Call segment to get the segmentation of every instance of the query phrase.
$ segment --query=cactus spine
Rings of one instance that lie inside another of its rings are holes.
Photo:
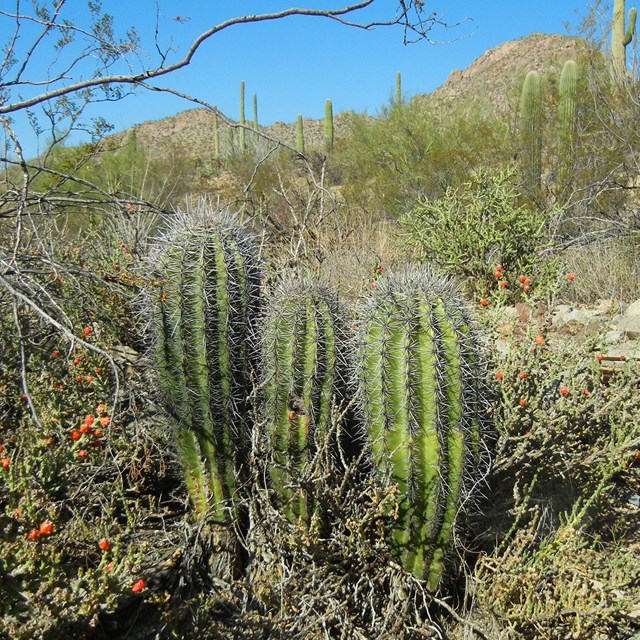
[[[359,393],[374,464],[380,479],[397,487],[398,516],[391,535],[391,547],[407,570],[426,580],[430,588],[435,589],[441,578],[444,559],[453,533],[456,517],[472,480],[479,473],[480,449],[482,431],[478,378],[479,359],[475,337],[466,313],[450,283],[438,278],[425,268],[416,268],[398,276],[381,278],[377,292],[362,311],[357,350]]]
[[[334,141],[334,129],[333,114],[332,101],[328,98],[325,102],[324,121],[324,148],[326,153],[332,152]]]
[[[244,81],[240,81],[240,92],[239,115],[239,122],[240,126],[239,131],[239,141],[240,151],[244,152],[246,147],[245,138],[245,131],[244,127],[246,122],[245,117],[245,85]]]
[[[275,460],[270,472],[271,485],[278,498],[284,513],[291,522],[301,520],[308,525],[314,512],[313,495],[295,484],[320,445],[326,441],[330,430],[332,400],[341,387],[338,366],[341,350],[339,345],[344,341],[337,298],[325,288],[310,283],[289,281],[281,284],[275,292],[267,309],[264,325],[264,402],[266,415],[268,444]]]
[[[625,0],[614,0],[613,11],[611,50],[614,76],[618,79],[623,78],[626,72],[626,48],[631,42],[634,36],[637,16],[637,9],[633,6],[629,11],[627,24],[625,29]]]
[[[252,326],[259,293],[260,267],[252,245],[232,216],[202,208],[177,214],[163,246],[155,258],[154,265],[160,279],[153,306],[153,326],[156,339],[155,350],[160,389],[165,407],[173,418],[179,455],[185,471],[187,484],[196,512],[201,516],[209,507],[218,521],[229,521],[230,506],[249,446],[246,399],[251,388]]]
[[[541,184],[542,162],[542,128],[543,114],[541,77],[537,71],[529,71],[525,77],[520,100],[520,126],[522,157],[523,177],[525,187],[534,196],[539,192]]]
[[[573,164],[573,152],[577,131],[576,101],[578,77],[578,67],[575,61],[569,60],[564,64],[561,74],[559,84],[558,127],[558,173],[556,189],[557,197],[560,201],[571,182]]]
[[[296,124],[296,150],[301,154],[305,153],[304,137],[303,122],[302,114],[298,114]]]

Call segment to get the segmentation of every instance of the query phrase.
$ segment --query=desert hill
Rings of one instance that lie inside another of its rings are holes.
[[[587,50],[587,44],[580,38],[555,34],[534,33],[521,38],[503,43],[485,52],[465,69],[452,71],[446,81],[432,93],[415,96],[414,100],[435,100],[440,103],[463,101],[470,104],[479,98],[487,99],[499,110],[508,109],[517,81],[533,68],[542,74],[557,73],[567,59],[576,59]],[[176,151],[205,160],[212,158],[214,153],[215,116],[212,111],[197,107],[160,120],[143,122],[129,130],[112,136],[111,140],[119,144],[126,136],[135,133],[138,144],[146,150],[153,149],[157,155],[167,155]],[[294,147],[296,138],[296,123],[276,122],[260,129],[269,136]],[[323,120],[304,119],[305,144],[308,148],[321,147],[323,138]],[[228,125],[218,118],[219,145],[223,156],[231,146],[238,144],[237,137],[233,139]],[[349,116],[348,112],[334,114],[334,134],[338,137]],[[251,138],[251,132],[246,132],[247,140]]]

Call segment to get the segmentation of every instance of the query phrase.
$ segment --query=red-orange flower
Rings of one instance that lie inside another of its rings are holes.
[[[77,429],[73,429],[70,434],[71,439],[75,441],[77,441],[81,436],[81,432]]]
[[[88,454],[87,450],[83,449],[82,449],[77,452],[77,457],[81,459],[85,458]]]
[[[488,300],[485,298],[481,298],[479,302],[481,306],[487,306],[488,304]]]
[[[3,469],[8,469],[10,466],[10,460],[8,457],[4,457],[0,459],[0,467]]]
[[[102,538],[98,543],[99,548],[103,551],[104,551],[108,550],[110,546],[110,541],[106,538]]]
[[[99,422],[101,426],[105,427],[109,425],[111,420],[110,416],[106,415],[99,418]]]
[[[572,272],[566,274],[566,279],[569,281],[573,281],[575,277],[575,276]]]
[[[535,337],[535,341],[537,345],[541,345],[544,344],[544,338],[542,335],[538,335]]]
[[[39,532],[43,535],[48,535],[52,533],[53,529],[53,523],[51,520],[47,519],[42,522],[41,523],[39,527]]]
[[[520,380],[521,378],[521,380],[526,378],[526,373],[522,371],[517,374],[517,376]]]
[[[564,396],[568,395],[569,391],[569,387],[565,385],[563,385],[558,390],[561,395]]]
[[[495,375],[498,380],[502,380],[503,379],[503,375],[502,372],[498,371],[495,374]]]
[[[519,401],[519,405],[522,407],[526,406],[527,403],[525,399],[520,399]]]
[[[90,326],[85,326],[83,330],[84,335],[87,336],[91,333],[92,329]]]
[[[29,532],[28,536],[27,536],[29,540],[37,540],[40,536],[41,535],[39,530],[35,528]]]
[[[144,579],[140,578],[141,579],[136,580],[132,586],[132,590],[135,594],[141,591],[146,588],[146,583]]]

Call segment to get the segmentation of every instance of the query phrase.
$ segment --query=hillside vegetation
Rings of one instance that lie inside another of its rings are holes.
[[[608,56],[579,38],[533,34],[489,51],[430,95],[407,97],[400,89],[376,116],[347,112],[318,121],[262,126],[201,107],[77,147],[54,145],[32,166],[6,168],[0,220],[2,251],[22,265],[21,280],[8,271],[0,296],[0,635],[8,640],[93,638],[386,639],[442,638],[620,640],[640,637],[640,230],[637,189],[640,172],[638,79],[613,73]],[[30,216],[16,234],[16,194],[26,174]],[[429,439],[416,425],[427,416],[434,426]]]

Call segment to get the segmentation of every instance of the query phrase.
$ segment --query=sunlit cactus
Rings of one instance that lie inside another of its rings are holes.
[[[204,205],[194,210],[176,214],[153,259],[156,287],[152,294],[152,321],[155,340],[155,359],[162,402],[173,422],[177,448],[186,476],[186,483],[196,511],[200,515],[210,509],[219,521],[228,521],[233,511],[233,497],[247,457],[250,444],[249,408],[247,401],[252,385],[252,359],[256,351],[254,344],[254,319],[259,310],[260,264],[254,247],[236,218],[225,212],[213,211]]]
[[[306,467],[321,446],[328,444],[332,422],[332,403],[342,401],[345,333],[343,327],[345,319],[335,295],[325,287],[304,281],[285,280],[269,298],[263,328],[263,358],[264,400],[267,441],[274,460],[269,472],[271,486],[284,513],[290,521],[310,522],[314,509],[313,491],[300,486],[299,482]]]
[[[396,487],[398,509],[390,541],[392,549],[407,570],[424,579],[433,590],[438,586],[458,516],[486,467],[486,417],[483,410],[486,404],[479,345],[476,331],[454,286],[423,267],[415,267],[397,275],[380,278],[376,290],[361,312],[357,342],[359,397],[376,474],[385,485]]]

